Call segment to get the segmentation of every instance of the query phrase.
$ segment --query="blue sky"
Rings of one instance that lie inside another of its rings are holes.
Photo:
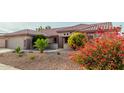
[[[40,25],[44,26],[48,26],[48,25],[52,27],[52,28],[63,27],[67,26],[71,26],[79,24],[87,24],[96,23],[94,22],[0,22],[0,33],[7,33],[17,31],[23,29],[34,29],[40,26]],[[121,24],[123,29],[124,27],[124,22],[113,22],[114,27],[115,26],[120,26]]]

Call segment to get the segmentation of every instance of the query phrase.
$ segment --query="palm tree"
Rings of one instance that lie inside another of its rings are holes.
[[[39,53],[43,53],[43,51],[48,45],[48,39],[37,39],[36,43],[35,41],[34,44],[35,42],[34,47],[35,47],[41,52]]]
[[[45,29],[51,29],[51,26],[47,26],[44,28],[43,26],[39,26],[41,27],[36,28],[36,31],[41,31]]]
[[[36,27],[36,31],[42,31],[43,29],[43,27],[41,26],[37,28]]]
[[[51,26],[46,26],[45,29],[51,29]]]

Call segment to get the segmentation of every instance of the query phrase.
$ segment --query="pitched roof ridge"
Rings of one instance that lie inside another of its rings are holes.
[[[112,22],[104,22],[100,23],[90,24],[90,26],[88,28],[96,26],[103,24],[111,24],[112,26]],[[86,29],[87,29],[87,28],[86,27]]]

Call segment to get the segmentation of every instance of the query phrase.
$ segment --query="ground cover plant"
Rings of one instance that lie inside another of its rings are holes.
[[[98,70],[113,70],[124,69],[123,60],[124,62],[124,38],[117,33],[119,32],[105,32],[107,33],[102,33],[96,38],[89,41],[85,44],[86,45],[82,47],[77,51],[70,55],[71,60],[75,61],[73,62],[78,62],[82,67],[83,69]]]

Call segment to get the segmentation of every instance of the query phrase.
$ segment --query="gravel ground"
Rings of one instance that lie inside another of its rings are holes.
[[[24,53],[22,57],[18,57],[15,53],[6,53],[0,54],[0,63],[12,66],[19,69],[28,70],[79,70],[80,68],[79,64],[72,62],[69,60],[68,55],[69,52],[63,51],[61,51],[59,56],[57,53],[58,52],[44,53],[40,54],[39,52],[29,53]]]

